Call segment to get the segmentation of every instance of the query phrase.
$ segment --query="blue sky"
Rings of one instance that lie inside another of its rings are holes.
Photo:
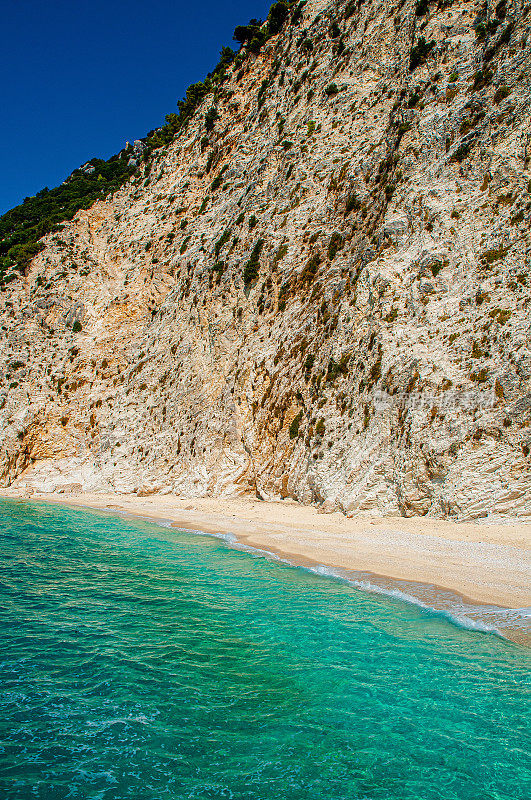
[[[0,214],[45,187],[57,185],[75,168],[92,157],[108,157],[122,148],[127,140],[131,141],[164,123],[165,114],[174,110],[189,84],[202,79],[217,63],[222,45],[239,46],[231,40],[236,24],[245,24],[253,17],[266,18],[272,0],[234,0],[191,2],[156,0],[0,0],[1,12],[0,37],[0,173]]]

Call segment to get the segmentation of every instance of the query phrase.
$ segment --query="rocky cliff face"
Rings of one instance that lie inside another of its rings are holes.
[[[187,496],[253,491],[265,498],[289,497],[351,514],[364,511],[472,518],[531,514],[530,446],[531,374],[529,255],[531,70],[529,33],[531,7],[518,2],[360,2],[310,0],[296,19],[232,72],[216,105],[217,118],[204,127],[213,99],[208,96],[182,133],[118,193],[86,210],[49,237],[24,278],[8,285],[0,296],[2,364],[0,470],[4,487],[14,482],[41,489],[171,492]]]

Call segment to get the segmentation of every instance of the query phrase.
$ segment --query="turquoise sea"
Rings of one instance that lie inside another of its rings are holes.
[[[0,501],[0,799],[5,800],[125,800],[226,799],[261,800],[528,800],[531,795],[529,764],[529,651],[496,635],[462,629],[441,616],[391,598],[365,592],[340,581],[229,547],[223,540],[105,514],[36,503]]]

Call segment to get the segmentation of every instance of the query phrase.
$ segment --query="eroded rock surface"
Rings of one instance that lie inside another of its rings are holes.
[[[208,97],[182,133],[118,193],[82,212],[51,236],[24,278],[8,285],[0,295],[2,382],[0,401],[0,482],[69,491],[171,492],[187,496],[253,491],[265,498],[289,497],[347,513],[418,514],[464,518],[531,514],[531,361],[529,306],[530,126],[530,5],[440,1],[423,8],[412,3],[309,1],[300,17],[232,73],[219,102],[213,131],[204,128],[213,97]]]

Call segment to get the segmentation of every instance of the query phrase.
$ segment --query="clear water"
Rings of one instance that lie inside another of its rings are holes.
[[[0,797],[12,799],[155,800],[230,798],[237,800],[521,800],[531,797],[527,750],[529,651],[494,635],[461,629],[440,617],[396,600],[363,592],[345,583],[229,548],[224,541],[90,512],[8,501],[0,503],[1,565],[0,588]]]

